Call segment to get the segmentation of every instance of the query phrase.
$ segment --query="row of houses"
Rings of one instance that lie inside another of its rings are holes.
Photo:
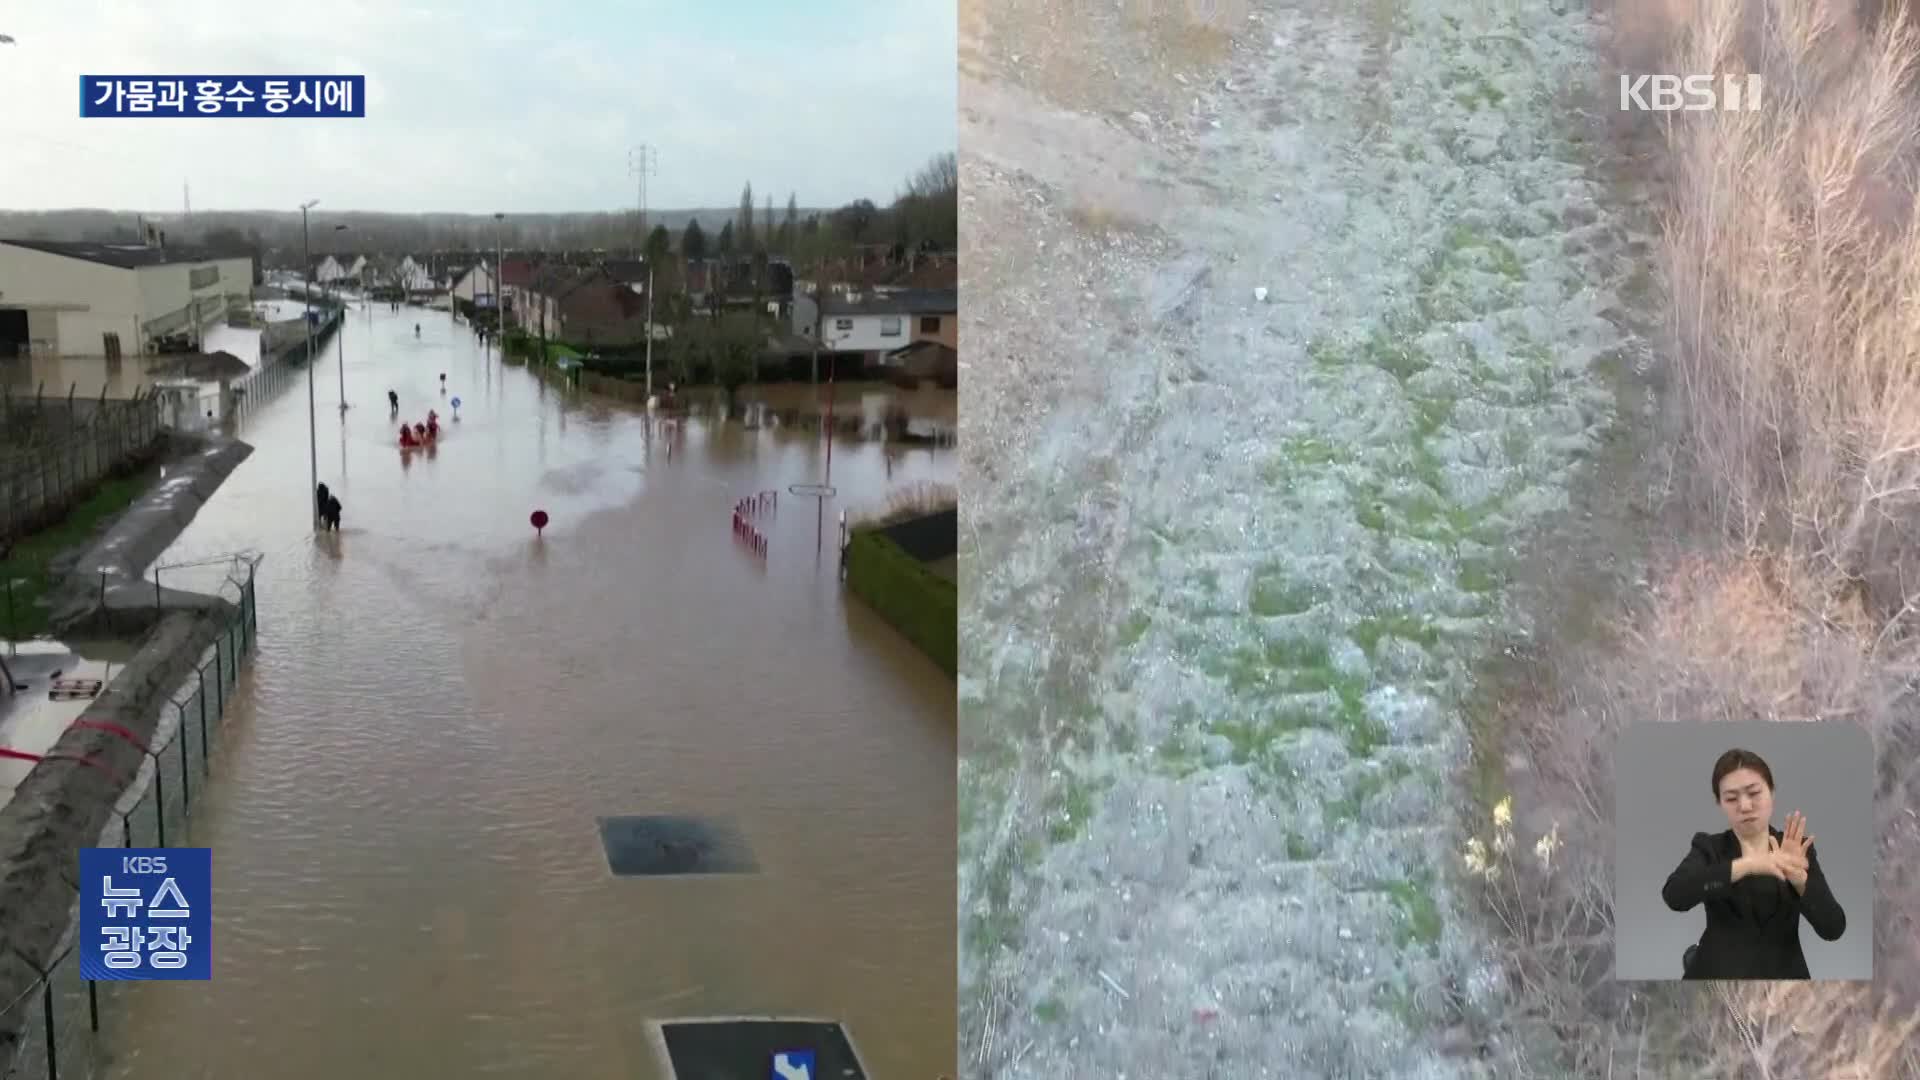
[[[206,331],[248,311],[254,275],[252,254],[173,245],[151,235],[145,243],[113,244],[0,239],[0,357],[147,354],[198,349]],[[822,288],[795,275],[788,261],[774,256],[761,271],[747,259],[676,262],[687,300],[696,311],[716,307],[747,311],[761,304],[770,324],[769,351],[795,353],[813,349],[862,355],[871,363],[945,371],[954,364],[957,347],[957,290],[885,282],[868,273]],[[409,255],[393,261],[328,256],[316,266],[316,281],[405,288],[411,295],[451,295],[485,310],[502,297],[516,324],[537,336],[592,348],[625,348],[671,335],[648,311],[649,267],[641,260],[594,256],[505,259],[498,274],[489,259],[466,268],[448,265],[437,275]]]
[[[198,349],[207,331],[249,311],[254,281],[253,253],[166,243],[163,237],[151,235],[142,243],[106,243],[0,239],[0,357],[151,355],[165,351]]]
[[[697,312],[714,308],[750,310],[761,304],[769,321],[786,332],[770,334],[769,352],[800,353],[817,347],[829,353],[859,354],[872,364],[950,376],[957,357],[957,290],[853,282],[830,285],[823,296],[815,282],[796,278],[787,259],[769,258],[762,281],[751,260],[699,260],[678,267],[689,305]],[[490,311],[497,292],[515,324],[533,335],[589,348],[622,348],[670,337],[669,327],[649,322],[647,266],[645,260],[549,261],[509,258],[502,263],[497,282],[490,262],[471,267],[451,288],[454,298]]]
[[[314,282],[326,286],[356,286],[360,288],[397,288],[412,296],[445,292],[452,281],[447,270],[437,274],[427,266],[414,260],[409,254],[396,261],[362,256],[343,258],[329,254],[317,263],[313,276]]]

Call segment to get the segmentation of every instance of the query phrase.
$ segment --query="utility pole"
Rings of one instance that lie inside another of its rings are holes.
[[[815,284],[815,295],[816,319],[812,337],[811,382],[817,389],[818,383],[819,356],[824,324],[824,303],[828,293],[826,279],[826,261],[824,255],[818,260]]]
[[[639,213],[639,242],[638,249],[648,265],[646,347],[646,397],[651,400],[653,395],[651,358],[654,332],[655,304],[654,300],[655,280],[655,254],[649,250],[650,234],[647,227],[647,178],[656,170],[657,160],[651,147],[645,143],[629,152],[629,169],[637,178]]]
[[[312,264],[308,223],[308,212],[320,200],[310,200],[300,206],[302,217],[304,271],[303,276],[306,318],[306,363],[309,398],[310,460],[310,481],[306,497],[309,504],[313,527],[317,530],[320,525],[318,501],[317,458],[317,440],[315,414],[315,394],[313,368]]]
[[[340,302],[341,317],[340,324],[336,329],[337,353],[337,366],[339,378],[339,408],[343,414],[349,408],[344,398],[344,298]],[[337,224],[334,228],[335,237],[349,228],[344,224]]]
[[[501,350],[501,356],[504,357],[504,251],[502,235],[502,223],[505,216],[503,212],[497,212],[493,215],[496,222],[496,235],[497,257],[494,286],[496,310],[496,328]]]
[[[646,376],[645,393],[650,402],[653,396],[653,387],[651,358],[655,333],[654,328],[654,268],[651,258],[648,262],[649,271],[647,289],[648,306],[646,332],[647,336],[645,356]]]

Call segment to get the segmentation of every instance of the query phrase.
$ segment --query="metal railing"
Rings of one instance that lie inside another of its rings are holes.
[[[222,417],[231,426],[237,428],[301,377],[307,358],[306,328],[295,323],[271,324],[261,336],[262,362],[254,370],[227,385],[228,401],[223,402]],[[315,311],[323,317],[321,323],[314,328],[312,340],[315,354],[320,354],[338,331],[343,317],[340,309],[325,312]]]
[[[123,794],[95,847],[178,847],[188,840],[188,818],[208,772],[224,715],[236,688],[240,666],[253,651],[258,631],[254,564],[247,564],[233,615],[175,694],[163,704],[152,744],[145,748],[138,774]],[[80,976],[79,908],[77,898],[64,936],[48,968],[17,950],[13,959],[32,967],[39,976],[33,987],[12,1002],[0,1002],[0,1080],[74,1080],[96,1076],[102,1068],[101,1010],[124,992],[124,983],[90,983]]]
[[[75,504],[91,497],[100,481],[156,451],[162,431],[157,398],[143,391],[128,399],[75,399],[71,390],[65,398],[48,399],[40,392],[29,398],[15,398],[9,391],[0,402],[0,542],[23,536],[60,519]]]

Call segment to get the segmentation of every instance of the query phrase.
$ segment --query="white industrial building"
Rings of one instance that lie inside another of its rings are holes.
[[[0,240],[0,360],[21,356],[111,356],[155,353],[168,338],[200,347],[208,329],[225,324],[230,314],[246,313],[251,303],[253,256],[158,244]]]

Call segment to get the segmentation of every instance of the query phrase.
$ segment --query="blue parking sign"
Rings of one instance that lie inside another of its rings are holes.
[[[817,1080],[816,1061],[816,1051],[809,1050],[788,1050],[774,1054],[770,1080]]]
[[[211,976],[211,850],[207,848],[87,848],[80,851],[81,933],[78,944],[82,977],[88,981],[209,980]]]

